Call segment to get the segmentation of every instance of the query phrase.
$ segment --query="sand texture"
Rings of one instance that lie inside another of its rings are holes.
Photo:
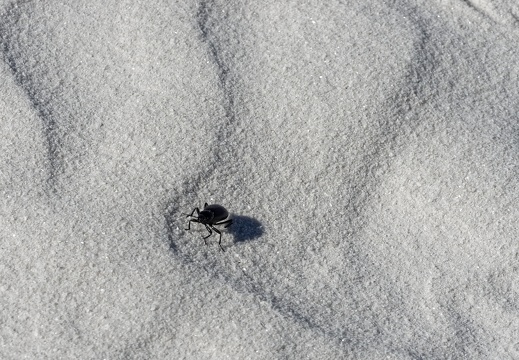
[[[0,0],[0,359],[519,359],[519,7],[516,0],[190,1]],[[232,214],[235,224],[222,232],[222,252],[216,234],[204,241],[205,226],[193,223],[189,232],[185,214],[206,203],[224,205]]]

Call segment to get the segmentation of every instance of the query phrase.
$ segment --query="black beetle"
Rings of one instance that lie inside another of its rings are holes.
[[[205,226],[209,234],[203,238],[207,246],[206,239],[212,235],[212,231],[214,231],[220,235],[219,241],[219,245],[222,251],[225,251],[221,244],[221,231],[213,227],[216,225],[224,225],[225,223],[224,229],[232,225],[233,219],[227,219],[229,215],[228,211],[222,206],[217,204],[208,205],[206,202],[202,211],[197,207],[193,210],[191,214],[183,214],[189,217],[193,217],[193,219],[190,219],[188,223],[188,228],[184,230],[190,230],[190,226],[191,222],[201,223]],[[197,215],[196,217],[192,214],[196,211]]]

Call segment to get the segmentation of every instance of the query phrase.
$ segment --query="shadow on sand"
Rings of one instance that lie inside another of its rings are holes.
[[[257,220],[253,218],[245,216],[233,215],[233,224],[226,230],[234,236],[234,243],[242,243],[256,239],[260,237],[263,233],[263,228],[261,223]]]

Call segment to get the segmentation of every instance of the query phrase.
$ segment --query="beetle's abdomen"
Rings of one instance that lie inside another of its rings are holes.
[[[205,207],[203,211],[209,211],[213,213],[213,214],[212,222],[217,222],[223,220],[227,218],[229,214],[227,210],[222,206],[217,204],[213,204],[206,207]]]

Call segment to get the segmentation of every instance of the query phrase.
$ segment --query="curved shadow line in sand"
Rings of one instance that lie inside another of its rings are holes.
[[[217,47],[212,39],[212,31],[210,27],[210,17],[212,10],[213,1],[201,0],[195,16],[196,24],[200,34],[200,41],[206,45],[208,49],[209,55],[216,67],[218,82],[218,86],[222,91],[222,105],[225,112],[225,117],[229,123],[233,123],[235,119],[234,106],[234,97],[229,84],[229,67],[225,65],[219,52]],[[168,240],[170,244],[170,248],[176,255],[180,254],[178,248],[175,243],[173,234],[174,224],[173,216],[178,212],[178,208],[173,205],[176,201],[171,201],[166,205],[165,217],[166,225],[168,232]],[[197,193],[204,178],[210,177],[210,173],[214,172],[214,167],[210,167],[199,172],[193,176],[191,180],[184,182],[183,186],[184,190],[190,193]],[[229,136],[228,132],[230,127],[221,126],[219,131],[216,135],[218,141]],[[220,158],[218,145],[211,151],[215,158],[215,163],[219,163]],[[222,143],[222,140],[215,143]]]
[[[500,21],[500,19],[494,15],[489,11],[486,10],[475,2],[470,0],[459,0],[462,2],[461,3],[465,4],[468,8],[478,14],[485,19],[487,19],[493,22],[493,23],[502,25],[504,21]],[[514,18],[513,14],[511,13],[512,18]]]
[[[46,101],[41,99],[34,88],[34,81],[30,74],[18,68],[17,61],[12,49],[13,44],[16,40],[11,30],[18,22],[23,12],[17,1],[10,3],[0,19],[0,50],[2,53],[4,61],[8,66],[14,78],[16,85],[18,85],[26,96],[31,106],[41,120],[42,124],[42,130],[48,161],[48,174],[47,181],[50,191],[56,193],[56,176],[62,164],[60,149],[62,148],[62,142],[57,133],[58,126]]]
[[[414,55],[409,64],[409,70],[400,91],[393,97],[387,100],[387,105],[395,108],[394,116],[389,119],[380,119],[380,136],[372,144],[372,151],[365,155],[364,165],[373,163],[373,158],[378,159],[377,163],[388,157],[390,152],[401,151],[405,148],[405,142],[401,135],[395,137],[386,129],[395,128],[394,119],[401,121],[396,126],[401,130],[396,133],[401,134],[406,127],[411,132],[422,123],[417,117],[407,117],[415,111],[414,103],[420,105],[419,100],[424,89],[429,86],[428,79],[433,78],[437,63],[435,56],[436,48],[431,41],[427,25],[420,22],[421,16],[408,6],[408,11],[405,15],[418,20],[417,32],[420,36],[414,47]],[[215,265],[210,260],[203,263],[196,262],[188,255],[184,253],[175,245],[174,222],[173,217],[177,209],[172,208],[166,212],[165,219],[168,239],[172,252],[184,264],[203,269],[214,278],[233,288],[236,292],[251,294],[268,303],[274,311],[290,319],[304,328],[322,334],[343,349],[345,345],[359,348],[369,343],[377,347],[377,338],[366,335],[363,344],[353,344],[347,326],[343,329],[335,327],[325,328],[317,321],[319,314],[303,308],[263,287],[245,272],[241,281],[224,272],[215,272]],[[211,56],[218,69],[218,77],[224,98],[224,107],[228,121],[233,122],[235,118],[234,109],[234,97],[229,79],[231,69],[225,65],[219,50],[211,38],[213,34],[209,25],[212,1],[202,1],[197,12],[197,23],[200,30],[202,41],[207,44]],[[374,180],[361,184],[362,191],[356,191],[347,201],[347,205],[355,210],[356,216],[351,219],[351,228],[355,234],[363,228],[362,210],[370,203],[370,194],[374,192],[385,172],[365,165],[363,171],[366,177]],[[380,333],[384,330],[376,323],[372,323],[371,328],[376,333]],[[386,345],[386,349],[391,348],[395,351],[400,351],[393,345]],[[360,255],[361,249],[349,249]],[[400,7],[396,12],[403,12]],[[362,256],[354,256],[360,260]]]
[[[393,157],[404,151],[407,146],[405,135],[415,132],[422,122],[418,117],[408,115],[415,112],[417,107],[424,103],[424,89],[433,86],[435,73],[438,63],[435,54],[437,50],[435,46],[431,41],[429,31],[424,24],[418,23],[416,31],[420,37],[413,47],[415,56],[410,59],[404,82],[400,91],[386,101],[386,107],[395,109],[392,117],[379,118],[379,135],[377,140],[373,141],[371,151],[365,155],[361,161],[363,174],[365,179],[372,179],[372,181],[366,181],[360,185],[362,191],[355,191],[346,203],[346,207],[353,209],[356,216],[351,219],[350,228],[353,229],[352,235],[361,231],[365,222],[362,215],[364,213],[363,209],[369,205],[371,194],[376,193],[376,189],[387,170],[382,168],[386,158],[391,158],[390,153]],[[404,15],[411,19],[418,19],[422,18],[412,8]],[[393,123],[396,118],[398,124]],[[374,163],[377,166],[369,166]],[[429,96],[427,101],[431,100]],[[391,130],[397,128],[397,131]]]
[[[209,3],[213,2],[207,1],[201,1],[196,15],[197,23],[201,37],[201,41],[207,45],[211,56],[218,69],[218,78],[220,87],[225,90],[227,87],[227,83],[229,72],[229,68],[224,63],[215,44],[211,39],[211,30],[209,26],[209,18],[212,8]],[[232,108],[233,98],[226,92],[226,98],[230,103],[228,108]]]
[[[164,214],[166,236],[172,253],[183,265],[204,270],[213,279],[233,288],[238,293],[247,295],[252,294],[269,305],[274,311],[296,323],[309,331],[318,332],[337,343],[338,346],[345,345],[339,339],[344,339],[344,333],[330,332],[323,328],[316,322],[312,321],[312,317],[307,316],[298,310],[296,305],[291,306],[291,304],[267,290],[263,288],[246,273],[242,272],[246,281],[237,281],[227,274],[223,272],[214,271],[216,267],[210,262],[203,263],[195,262],[193,258],[183,252],[176,244],[177,235],[175,235],[176,221],[179,211],[178,207],[174,205],[176,202],[172,200],[166,204]],[[237,242],[241,242],[251,240],[258,237],[262,234],[263,230],[253,229],[261,226],[260,222],[249,217],[233,215],[233,218],[243,219],[246,221],[245,230],[238,230],[238,237]]]
[[[212,10],[212,1],[201,1],[196,16],[197,25],[200,32],[201,42],[207,45],[211,59],[216,66],[219,84],[218,84],[223,93],[223,106],[226,118],[229,123],[235,123],[234,99],[233,88],[230,82],[230,69],[228,65],[226,65],[218,48],[212,38],[212,31],[210,27],[210,17]],[[220,133],[220,138],[225,134]],[[216,156],[218,157],[217,151]]]
[[[166,206],[164,213],[165,224],[166,232],[167,239],[171,250],[174,254],[178,256],[179,254],[178,248],[175,242],[174,229],[175,225],[174,224],[174,214],[178,213],[178,208],[172,205],[172,202],[169,202]]]
[[[247,273],[243,272],[243,279],[246,281],[237,281],[229,275],[223,272],[219,272],[215,271],[216,266],[210,262],[199,263],[194,261],[193,258],[181,251],[176,244],[175,225],[175,219],[178,214],[178,207],[174,206],[172,201],[167,204],[164,214],[167,239],[169,243],[170,249],[177,259],[184,265],[201,269],[205,271],[213,279],[233,288],[237,293],[248,295],[252,294],[263,302],[269,304],[272,309],[279,314],[287,318],[307,330],[320,333],[339,346],[344,346],[343,340],[346,335],[342,332],[330,331],[324,328],[311,317],[298,310],[298,306],[287,301],[268,290],[263,288],[258,284]],[[235,243],[249,241],[260,237],[263,232],[260,221],[247,217],[234,215],[233,218],[246,221],[242,229],[239,229],[232,233],[236,236]]]
[[[229,79],[230,68],[225,65],[221,55],[217,47],[212,39],[212,31],[209,24],[213,1],[201,0],[199,4],[195,17],[196,25],[196,29],[199,33],[199,41],[207,46],[209,58],[215,66],[218,84],[217,84],[222,93],[221,105],[224,110],[224,120],[231,124],[235,122],[234,97]],[[214,157],[213,163],[220,163],[221,158],[218,144],[225,143],[225,139],[230,137],[230,132],[233,131],[232,126],[227,126],[230,124],[222,124],[213,128],[220,129],[215,132],[216,140],[213,144],[211,153]],[[185,182],[183,188],[190,193],[197,193],[202,183],[204,178],[209,178],[215,170],[215,166],[210,166],[192,176],[190,181]],[[222,121],[217,119],[216,123]],[[227,149],[227,151],[232,151],[232,149]]]

